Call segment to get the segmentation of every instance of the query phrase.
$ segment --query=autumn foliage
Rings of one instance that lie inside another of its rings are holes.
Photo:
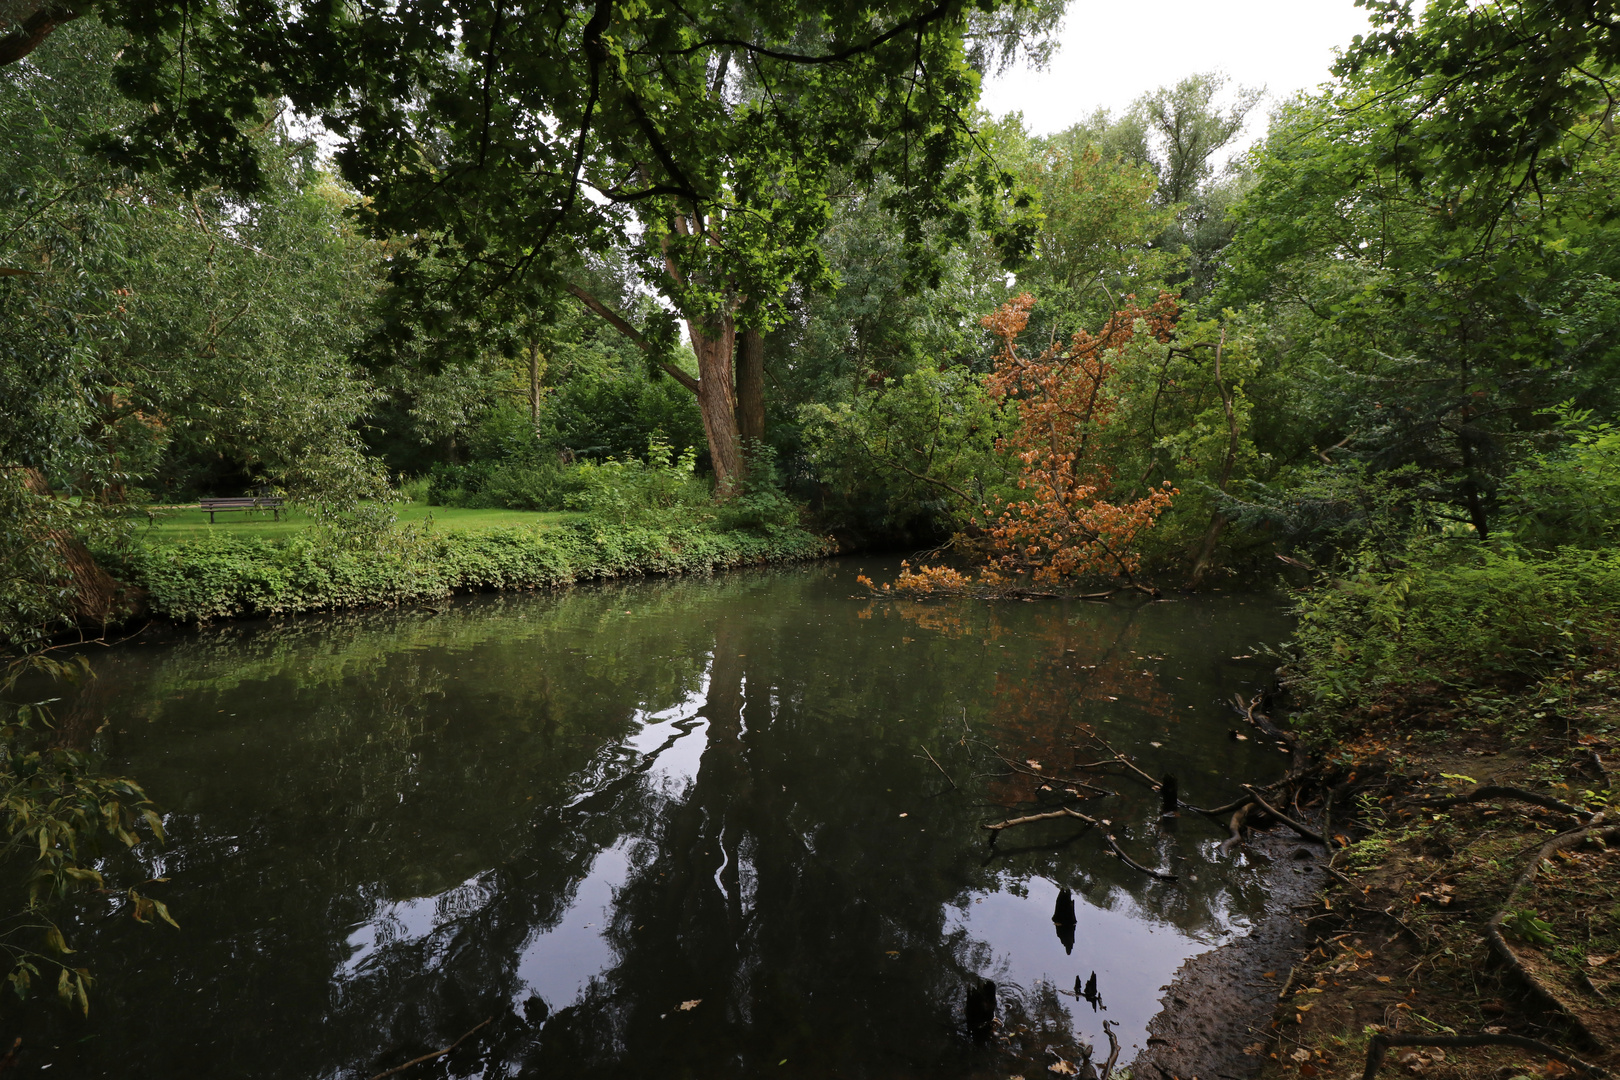
[[[1112,501],[1112,474],[1096,453],[1101,431],[1109,424],[1116,404],[1108,389],[1114,358],[1141,332],[1168,341],[1176,314],[1175,300],[1166,295],[1146,309],[1134,304],[1115,312],[1096,335],[1081,330],[1065,345],[1055,344],[1034,358],[1021,355],[1018,338],[1026,326],[1034,299],[1023,293],[981,321],[1002,343],[987,387],[994,398],[1012,404],[1019,422],[1003,444],[1022,464],[1017,487],[1028,496],[999,505],[986,525],[997,549],[996,563],[1002,570],[1031,575],[1037,583],[1054,584],[1073,578],[1110,577],[1133,585],[1140,562],[1133,543],[1170,504],[1175,491],[1166,484],[1130,501]]]
[[[1148,308],[1133,303],[1113,313],[1097,334],[1083,331],[1035,356],[1024,356],[1018,345],[1035,301],[1027,292],[1013,299],[980,321],[1002,343],[985,386],[995,403],[1011,408],[1018,421],[998,447],[1018,459],[1020,498],[993,501],[973,523],[983,526],[994,550],[989,565],[980,572],[978,585],[994,588],[1005,585],[1011,577],[1025,577],[1048,587],[1079,579],[1111,579],[1136,588],[1140,557],[1134,545],[1179,494],[1168,482],[1133,499],[1115,500],[1112,472],[1098,454],[1102,431],[1109,425],[1117,404],[1107,386],[1118,354],[1143,333],[1168,341],[1178,312],[1174,298],[1165,293]],[[904,595],[965,591],[971,584],[964,575],[944,567],[909,567],[893,585],[883,585],[881,592]]]

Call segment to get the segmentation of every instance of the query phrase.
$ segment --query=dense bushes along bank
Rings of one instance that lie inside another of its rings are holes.
[[[124,558],[121,577],[145,591],[148,611],[182,621],[331,610],[437,599],[458,592],[551,587],[592,579],[652,574],[676,574],[819,557],[834,552],[833,542],[795,527],[724,531],[700,524],[618,526],[591,520],[544,528],[507,528],[474,533],[395,532],[383,543],[361,542],[330,531],[312,530],[282,541],[216,538],[159,547],[142,547]]]

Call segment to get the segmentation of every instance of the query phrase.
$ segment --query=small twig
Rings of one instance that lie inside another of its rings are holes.
[[[471,1029],[448,1046],[440,1050],[420,1056],[402,1064],[376,1074],[369,1080],[378,1080],[398,1073],[410,1067],[448,1054],[479,1030],[493,1021],[494,1017],[490,1017]]]
[[[1291,966],[1287,977],[1278,995],[1277,1000],[1281,1001],[1285,999],[1292,985],[1297,969],[1295,966]]]
[[[1319,833],[1310,829],[1282,813],[1269,803],[1251,786],[1247,784],[1242,784],[1243,789],[1248,791],[1258,805],[1301,836],[1326,846],[1331,846],[1325,838]]]
[[[1112,755],[1115,762],[1122,764],[1136,773],[1149,784],[1152,790],[1158,791],[1160,781],[1139,767],[1124,754],[1120,752],[1089,727],[1082,727],[1086,735],[1106,751]]]
[[[1016,773],[1038,779],[1050,784],[1065,784],[1084,788],[1099,795],[1116,795],[1117,792],[1090,784],[1082,780],[1053,775],[1032,769],[994,750],[990,750],[992,755],[1000,760]]]
[[[1112,1022],[1108,1020],[1103,1020],[1103,1027],[1110,1044],[1110,1054],[1100,1074],[1100,1080],[1111,1080],[1112,1072],[1117,1060],[1120,1050],[1119,1043],[1112,1029]]]
[[[1578,1069],[1592,1076],[1603,1077],[1609,1075],[1606,1070],[1589,1064],[1539,1040],[1508,1034],[1485,1034],[1460,1036],[1392,1035],[1380,1033],[1374,1035],[1369,1043],[1363,1080],[1373,1080],[1391,1046],[1466,1047],[1505,1045],[1536,1052]]]
[[[1349,888],[1365,896],[1365,890],[1346,875],[1334,868],[1329,864],[1322,864],[1322,869],[1328,874]]]
[[[954,781],[929,751],[926,746],[921,746],[925,754],[947,780],[950,784],[953,790],[959,790]]]

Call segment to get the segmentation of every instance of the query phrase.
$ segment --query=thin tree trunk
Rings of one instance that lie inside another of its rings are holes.
[[[740,333],[738,341],[736,371],[737,422],[739,436],[744,440],[763,440],[765,432],[764,375],[764,339],[762,330],[751,328]]]
[[[531,422],[537,422],[542,401],[541,383],[542,363],[542,358],[538,342],[533,342],[529,348],[529,402]]]
[[[1240,431],[1235,412],[1233,395],[1223,381],[1221,367],[1225,333],[1223,328],[1214,356],[1214,379],[1221,398],[1229,433],[1229,442],[1218,482],[1218,489],[1222,494],[1226,492],[1235,463],[1240,441]],[[1213,564],[1215,550],[1229,519],[1218,508],[1214,513],[1205,535],[1191,575],[1191,584],[1196,587],[1202,580]]]

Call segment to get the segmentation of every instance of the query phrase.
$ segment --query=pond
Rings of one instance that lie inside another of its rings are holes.
[[[1085,775],[1116,794],[1069,804],[1103,820],[1127,854],[1180,880],[1156,881],[1110,856],[1099,831],[1075,819],[1016,826],[991,845],[982,825],[1059,804],[1067,785],[1038,779],[1097,759],[1082,724],[1151,770],[1175,772],[1186,800],[1208,806],[1232,798],[1237,780],[1274,779],[1286,763],[1274,747],[1232,736],[1242,722],[1224,702],[1265,683],[1271,667],[1254,647],[1286,636],[1289,621],[1277,597],[1217,595],[1155,602],[881,601],[865,595],[854,576],[892,577],[898,566],[870,556],[806,566],[458,600],[422,609],[151,633],[95,656],[97,675],[60,713],[163,805],[169,844],[119,872],[166,902],[183,929],[140,926],[111,904],[75,930],[98,976],[88,1020],[45,1006],[27,1012],[29,1060],[74,1077],[369,1077],[472,1034],[455,1051],[400,1076],[1002,1077],[1080,1039],[1106,1049],[1102,1021],[1113,1021],[1128,1063],[1178,965],[1241,932],[1264,907],[1262,868],[1219,851],[1223,830],[1192,815],[1161,824],[1155,794],[1115,769]],[[1001,1037],[977,1042],[963,1031],[964,993],[984,978],[995,982]],[[1070,944],[1051,920],[1060,887],[1072,890],[1078,915]],[[1099,1002],[1072,993],[1095,972]]]

